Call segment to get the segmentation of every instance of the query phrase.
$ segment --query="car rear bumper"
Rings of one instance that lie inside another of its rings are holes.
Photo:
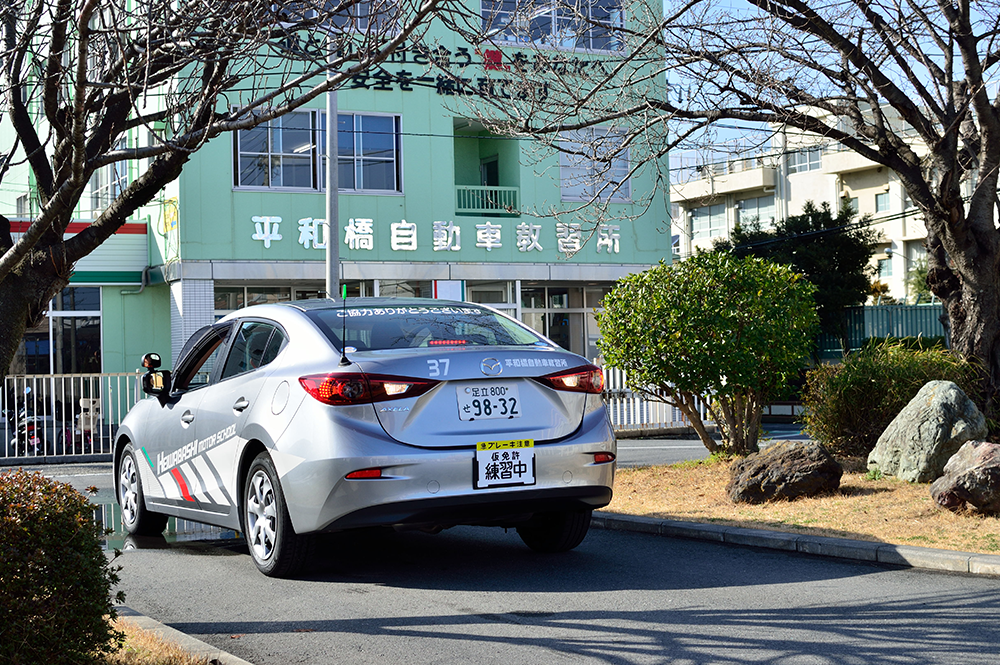
[[[594,453],[616,451],[616,440],[603,409],[586,415],[580,429],[572,436],[556,442],[535,442],[535,484],[474,489],[474,449],[447,450],[414,448],[377,435],[374,427],[359,433],[358,440],[333,444],[331,454],[319,456],[294,455],[295,444],[273,453],[292,523],[297,534],[373,526],[409,526],[499,523],[510,523],[540,511],[598,509],[611,501],[615,462],[596,463]],[[369,468],[381,468],[382,477],[374,479],[346,479],[348,473]]]
[[[593,510],[607,505],[612,499],[612,489],[608,487],[575,487],[511,492],[487,495],[465,495],[456,497],[434,498],[381,504],[352,512],[334,521],[323,530],[328,532],[363,527],[384,526],[419,528],[448,527],[458,525],[513,525],[526,520],[536,512]]]

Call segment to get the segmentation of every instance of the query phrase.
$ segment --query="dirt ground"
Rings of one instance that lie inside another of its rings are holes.
[[[677,465],[617,470],[613,502],[604,510],[625,514],[801,533],[982,553],[1000,553],[1000,519],[968,510],[956,514],[940,508],[931,499],[928,484],[913,484],[893,478],[870,480],[861,472],[844,472],[839,492],[830,495],[757,505],[734,504],[724,491],[729,478],[729,462],[707,461],[703,463],[686,462]],[[858,468],[856,461],[846,466]]]

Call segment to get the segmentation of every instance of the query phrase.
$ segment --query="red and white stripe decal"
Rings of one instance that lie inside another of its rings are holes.
[[[179,469],[175,467],[169,471],[177,482],[183,496],[186,501],[195,502],[194,498],[190,493],[189,489]]]

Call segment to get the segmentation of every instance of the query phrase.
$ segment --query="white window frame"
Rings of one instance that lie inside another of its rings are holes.
[[[879,279],[891,278],[893,273],[892,268],[892,259],[887,257],[883,259],[878,259],[878,273]]]
[[[338,165],[340,169],[345,168],[345,162],[350,161],[354,174],[355,188],[339,187],[338,192],[353,194],[400,195],[404,194],[401,115],[388,113],[354,112],[338,112],[338,129],[340,118],[350,117],[352,126],[352,153],[349,157],[344,154],[344,147],[338,134]],[[357,141],[361,140],[363,145],[363,121],[365,117],[378,118],[389,118],[393,119],[394,142],[394,153],[391,160],[363,155],[363,151],[359,154]],[[359,173],[363,173],[363,164],[367,161],[376,162],[393,163],[396,183],[394,189],[376,189],[358,185]],[[325,148],[321,151],[319,170],[321,191],[325,191],[326,175],[325,133],[326,129],[326,111],[320,111],[317,125],[320,145]]]
[[[820,169],[822,165],[822,147],[812,147],[814,148],[801,149],[793,151],[788,154],[788,173],[793,174],[816,170]]]
[[[563,0],[510,0],[517,6],[511,11],[498,10],[508,3],[501,0],[480,0],[480,11],[483,28],[495,43],[525,43],[560,50],[577,50],[597,52],[621,52],[625,46],[620,43],[609,48],[593,48],[594,32],[599,24],[608,30],[609,42],[614,42],[614,30],[624,28],[624,12],[620,1],[616,2],[617,7],[608,11],[609,20],[605,21],[594,17],[593,7],[601,0],[584,0],[580,3],[586,12],[585,18],[576,14],[576,8],[571,11],[573,3]],[[577,21],[584,30],[562,27]],[[539,35],[533,35],[533,27],[546,26]],[[586,41],[583,45],[578,44],[581,39]]]
[[[56,353],[55,348],[55,319],[72,318],[96,318],[98,322],[101,372],[103,372],[105,362],[104,343],[103,308],[103,290],[100,286],[88,284],[71,284],[64,287],[63,291],[69,288],[93,288],[97,290],[98,298],[98,310],[60,310],[54,309],[53,304],[57,298],[62,297],[62,291],[50,301],[46,314],[48,319],[49,363],[49,374],[55,374]]]
[[[344,32],[350,32],[363,34],[367,32],[369,27],[369,18],[373,12],[369,7],[375,5],[375,13],[381,12],[384,7],[393,6],[396,11],[392,13],[391,20],[393,25],[388,34],[396,34],[399,29],[399,3],[394,0],[360,0],[352,6],[350,19],[337,23],[337,27],[331,29],[331,33]],[[281,7],[287,12],[282,17],[278,5],[272,5],[272,11],[278,13],[283,25],[293,25],[303,20],[312,20],[319,16],[318,10],[308,8],[312,3],[305,3],[306,10],[292,13],[287,3]],[[375,30],[385,34],[386,30],[376,25]]]
[[[623,132],[601,127],[592,127],[561,134],[559,161],[561,201],[589,201],[594,199],[605,200],[615,203],[631,203],[630,162],[629,149],[615,156],[611,164],[596,158],[608,151],[600,141],[614,132],[624,137]],[[586,152],[586,155],[572,154],[572,150]]]
[[[315,192],[320,190],[317,180],[317,144],[315,140],[318,130],[315,110],[296,110],[250,129],[233,132],[233,189],[257,191],[306,191]],[[278,185],[273,184],[271,167],[266,170],[268,184],[244,184],[241,177],[242,173],[241,163],[244,156],[259,156],[270,162],[275,159],[279,160],[279,170],[283,168],[283,161],[299,159],[308,154],[310,170],[310,186],[294,186],[285,185],[283,171],[281,171],[282,183]],[[299,128],[285,128],[284,124],[291,116],[309,116],[310,141],[303,151],[303,146],[293,146],[286,151],[283,131],[303,131]],[[244,133],[258,131],[262,129],[267,133],[266,143],[263,152],[244,152],[242,142]],[[282,132],[281,138],[277,140],[277,150],[276,145],[275,132]]]
[[[691,238],[696,239],[718,237],[724,235],[727,227],[726,220],[726,207],[724,203],[710,205],[693,208],[689,211],[690,218]],[[701,222],[702,217],[707,221]]]
[[[774,227],[776,220],[775,196],[774,198],[774,194],[738,200],[738,218],[741,224],[746,223],[755,218],[758,220],[762,229],[770,229]],[[760,213],[761,207],[770,208],[770,214],[765,217]],[[769,200],[769,204],[764,206],[760,203],[762,199]]]
[[[891,205],[890,197],[888,192],[875,193],[875,210],[876,214],[880,213],[889,212]]]
[[[96,169],[93,173],[89,183],[91,212],[96,213],[104,210],[120,196],[129,183],[129,160],[121,160]],[[114,147],[114,151],[123,150],[128,147],[128,138],[121,138]]]

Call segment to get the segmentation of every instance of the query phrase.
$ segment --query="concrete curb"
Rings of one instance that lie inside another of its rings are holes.
[[[1000,556],[846,539],[816,536],[702,523],[677,521],[618,514],[599,511],[593,514],[592,526],[612,530],[630,531],[657,535],[727,543],[737,545],[797,552],[846,559],[882,563],[933,570],[1000,576]]]
[[[118,606],[117,611],[119,617],[127,620],[150,632],[157,634],[165,640],[173,643],[193,656],[206,658],[213,665],[254,665],[249,662],[228,653],[139,613],[126,606]]]

